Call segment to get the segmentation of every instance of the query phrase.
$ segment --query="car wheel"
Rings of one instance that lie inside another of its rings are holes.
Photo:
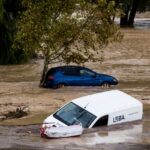
[[[66,84],[60,83],[58,86],[58,88],[63,88],[65,85]]]
[[[108,82],[103,82],[101,85],[102,88],[110,88],[110,83]]]
[[[64,83],[60,83],[55,86],[54,87],[55,89],[60,88],[62,88],[66,85]]]
[[[48,86],[45,82],[43,85],[44,88],[48,88]]]

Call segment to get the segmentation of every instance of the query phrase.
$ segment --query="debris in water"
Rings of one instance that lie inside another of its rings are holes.
[[[0,120],[2,120],[6,119],[6,116],[2,115],[1,117],[0,115]]]
[[[15,111],[9,111],[7,114],[3,114],[4,117],[3,118],[4,121],[5,119],[21,118],[21,117],[27,116],[29,112],[28,113],[27,106],[18,106]],[[5,117],[5,118],[4,118]]]
[[[145,100],[143,101],[148,100],[146,101],[150,100],[149,98],[144,98],[141,100]]]

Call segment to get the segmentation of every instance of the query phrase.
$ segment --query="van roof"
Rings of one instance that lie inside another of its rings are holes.
[[[83,108],[84,108],[88,111],[97,116],[100,116],[107,115],[114,112],[121,111],[128,109],[134,108],[137,107],[142,107],[142,103],[131,96],[121,91],[117,90],[110,90],[112,91],[108,91],[94,94],[86,96],[85,96],[72,100],[72,102],[78,105]]]

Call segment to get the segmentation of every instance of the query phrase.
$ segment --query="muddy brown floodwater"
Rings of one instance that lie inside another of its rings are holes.
[[[40,137],[39,135],[39,131],[40,125],[15,126],[0,126],[0,149],[7,150],[46,150],[50,149],[65,150],[82,150],[80,149],[88,150],[92,149],[95,150],[106,149],[117,150],[115,149],[124,150],[131,150],[129,149],[136,150],[149,150],[150,146],[150,107],[146,105],[144,107],[144,116],[142,121],[137,121],[130,123],[125,123],[123,124],[106,127],[102,127],[90,129],[85,129],[84,133],[79,137],[66,138],[56,139],[45,139]]]
[[[115,87],[111,87],[110,89],[103,89],[100,87],[65,87],[57,90],[40,88],[38,86],[43,60],[34,60],[28,64],[8,66],[0,66],[0,116],[7,112],[15,110],[19,106],[26,106],[29,112],[28,116],[18,119],[0,120],[0,150],[45,150],[49,149],[72,150],[87,150],[91,149],[96,150],[102,149],[109,150],[107,149],[116,150],[150,150],[150,30],[149,29],[121,29],[124,34],[124,40],[120,43],[114,43],[109,45],[103,50],[104,62],[100,63],[88,63],[84,65],[96,71],[115,76],[119,81],[119,85]],[[91,129],[86,129],[80,137],[56,139],[51,140],[49,139],[44,139],[39,136],[39,127],[45,117],[49,115],[65,103],[72,99],[82,96],[111,89],[118,89],[123,91],[140,100],[144,105],[144,113],[143,120],[135,122],[106,127]],[[59,66],[64,64],[55,64]]]

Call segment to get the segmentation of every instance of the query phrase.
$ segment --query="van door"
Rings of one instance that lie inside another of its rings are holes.
[[[95,127],[101,126],[108,125],[108,115],[106,115],[102,117],[97,120],[97,122],[92,126]]]

